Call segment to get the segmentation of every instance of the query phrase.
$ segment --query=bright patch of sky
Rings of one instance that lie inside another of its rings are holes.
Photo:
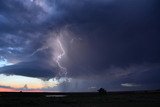
[[[7,62],[9,61],[1,56],[0,59],[0,67],[9,66],[14,64],[9,62]]]
[[[126,87],[136,87],[141,86],[139,84],[131,83],[125,83],[121,84],[121,86]]]
[[[22,51],[24,49],[20,47],[13,48],[15,47],[8,47],[8,50],[15,51],[13,50],[18,51]]]
[[[24,88],[24,86],[27,86],[28,89],[39,89],[44,88],[57,86],[59,83],[56,79],[49,79],[48,81],[44,81],[41,79],[29,77],[14,75],[7,76],[3,74],[0,74],[0,79],[1,83],[0,81],[0,86],[8,86],[14,88],[18,88],[16,89],[20,88]]]

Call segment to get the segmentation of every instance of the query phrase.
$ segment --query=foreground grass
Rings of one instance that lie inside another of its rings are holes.
[[[128,93],[130,92],[127,92],[123,93],[109,93],[105,95],[102,95],[98,93],[0,93],[0,107],[6,107],[4,106],[10,107],[8,106],[25,107],[69,107],[136,107],[160,107],[160,93],[158,92],[136,92]],[[54,95],[65,95],[64,97],[60,96],[61,97],[54,97]],[[50,96],[51,95],[53,95],[53,97]],[[48,96],[50,97],[45,97]]]

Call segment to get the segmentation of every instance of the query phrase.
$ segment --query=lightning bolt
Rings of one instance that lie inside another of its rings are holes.
[[[48,47],[41,47],[43,48],[39,48],[33,52],[30,56],[30,57],[35,55],[37,53],[44,50],[50,48]]]
[[[60,49],[62,52],[57,56],[56,61],[57,65],[58,65],[62,72],[62,74],[60,72],[59,75],[62,75],[66,76],[67,74],[67,69],[60,64],[60,60],[62,59],[65,54],[66,54],[61,42],[58,38],[57,41],[57,42],[60,48]]]

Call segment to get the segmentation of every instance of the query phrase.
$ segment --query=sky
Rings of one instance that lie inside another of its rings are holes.
[[[155,90],[160,89],[160,19],[160,1],[158,0],[1,0],[0,3],[0,91],[12,91],[57,92],[81,92],[85,91],[89,92],[96,91],[102,87],[109,91],[119,91],[142,90]]]

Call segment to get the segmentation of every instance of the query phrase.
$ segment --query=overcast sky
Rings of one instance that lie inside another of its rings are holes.
[[[10,90],[15,91],[23,90],[26,91],[95,91],[101,87],[111,91],[122,90],[158,89],[160,89],[160,20],[159,22],[160,16],[159,12],[160,10],[160,0],[1,0],[0,3],[0,77],[0,91]]]

